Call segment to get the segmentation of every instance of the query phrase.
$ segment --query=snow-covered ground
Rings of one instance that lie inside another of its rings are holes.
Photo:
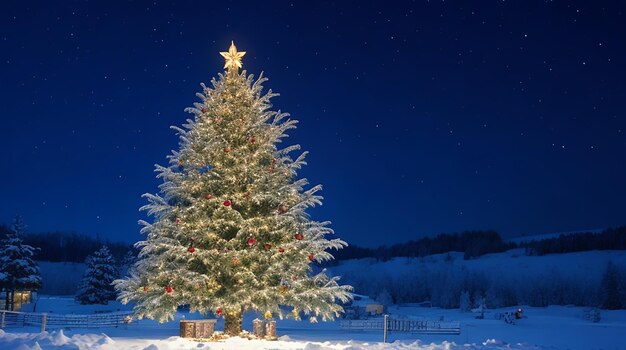
[[[601,322],[595,323],[583,318],[584,307],[551,306],[546,308],[523,307],[526,318],[513,325],[495,319],[494,314],[513,310],[514,308],[490,310],[482,320],[476,319],[475,315],[454,309],[425,308],[409,305],[391,306],[388,311],[394,317],[419,318],[460,322],[461,335],[422,335],[407,333],[391,333],[388,338],[391,344],[382,344],[382,331],[343,331],[338,321],[314,324],[305,321],[279,320],[277,326],[280,339],[276,341],[252,340],[233,338],[218,342],[197,342],[177,337],[179,330],[178,319],[200,318],[198,314],[178,313],[176,321],[162,324],[148,320],[134,321],[130,325],[116,328],[86,329],[72,328],[58,329],[50,328],[42,335],[37,327],[16,328],[10,327],[0,331],[0,350],[59,349],[144,350],[199,349],[433,349],[476,350],[515,349],[626,350],[626,310],[601,311]],[[518,291],[526,289],[534,290],[550,281],[558,285],[563,281],[574,280],[576,285],[588,286],[590,293],[596,293],[608,260],[616,265],[626,269],[626,251],[596,251],[540,256],[525,256],[522,250],[512,250],[507,252],[487,255],[478,259],[464,260],[461,253],[440,254],[421,258],[396,258],[385,262],[367,259],[345,261],[331,268],[332,274],[345,276],[344,280],[361,280],[362,284],[384,288],[394,285],[413,290],[435,283],[437,294],[450,293],[464,277],[480,273],[492,281],[502,281],[515,286]],[[41,296],[36,304],[36,312],[67,314],[82,314],[131,310],[130,306],[113,302],[106,305],[83,306],[75,303],[72,297]],[[74,293],[85,264],[59,263],[40,263],[45,285],[55,292]],[[244,320],[244,329],[251,330],[255,314],[247,314]],[[21,311],[34,312],[35,304],[28,304]],[[223,329],[223,320],[218,320],[217,330]],[[457,301],[459,295],[451,294]]]
[[[382,344],[382,331],[346,331],[341,329],[338,321],[314,324],[303,321],[281,320],[277,321],[279,341],[251,340],[236,337],[217,342],[199,342],[178,338],[179,327],[177,321],[161,324],[149,320],[135,321],[124,327],[93,329],[50,329],[42,335],[36,327],[17,328],[9,327],[0,332],[0,350],[54,349],[143,350],[204,349],[331,349],[344,350],[375,349],[486,350],[519,349],[569,349],[574,350],[609,349],[626,349],[626,310],[612,311],[602,311],[600,322],[594,323],[583,318],[583,308],[560,306],[541,308],[524,307],[525,318],[512,325],[494,318],[494,313],[510,311],[510,309],[490,310],[482,320],[476,319],[474,314],[435,308],[424,308],[405,305],[388,308],[389,313],[398,317],[422,318],[460,322],[462,330],[460,335],[422,335],[391,332],[388,339],[391,344]],[[89,313],[107,311],[128,310],[129,307],[112,301],[109,305],[83,306],[75,304],[70,297],[41,297],[38,302],[37,311],[60,313]],[[256,315],[249,313],[244,320],[244,328],[249,330]],[[176,318],[199,318],[199,315],[180,312]],[[217,330],[223,329],[223,320],[218,320]]]

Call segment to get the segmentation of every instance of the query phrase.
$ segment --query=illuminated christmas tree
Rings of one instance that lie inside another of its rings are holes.
[[[351,287],[337,284],[338,277],[329,277],[324,270],[314,274],[312,264],[332,259],[329,249],[340,249],[347,244],[341,240],[324,237],[333,233],[326,222],[313,221],[306,212],[307,208],[321,204],[322,197],[317,194],[321,186],[308,187],[307,179],[297,179],[297,172],[305,163],[305,151],[294,160],[289,154],[300,149],[297,144],[280,149],[277,146],[288,130],[295,128],[297,121],[290,119],[288,114],[271,110],[270,99],[277,95],[271,91],[262,94],[262,85],[267,79],[238,72],[245,52],[238,52],[233,43],[228,52],[220,53],[226,60],[225,71],[197,96],[202,100],[186,110],[194,115],[182,128],[174,127],[180,137],[180,149],[169,156],[169,167],[156,165],[157,177],[163,179],[158,195],[144,194],[150,203],[141,208],[154,218],[153,223],[141,222],[147,240],[136,243],[140,249],[139,259],[130,271],[130,277],[115,282],[121,302],[135,301],[135,315],[162,321],[171,320],[178,306],[188,304],[191,310],[225,317],[225,334],[236,335],[241,332],[242,312],[254,310],[268,317],[311,317],[311,321],[332,319],[344,311],[337,301],[349,301]],[[287,315],[280,305],[293,307]]]

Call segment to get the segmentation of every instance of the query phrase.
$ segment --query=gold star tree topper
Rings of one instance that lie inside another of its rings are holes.
[[[231,41],[231,45],[228,52],[219,52],[225,59],[225,63],[224,68],[229,71],[234,70],[235,72],[242,67],[242,63],[241,59],[245,54],[247,52],[238,52],[233,40]]]

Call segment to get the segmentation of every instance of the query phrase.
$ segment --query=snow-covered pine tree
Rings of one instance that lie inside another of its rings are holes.
[[[305,190],[307,179],[296,179],[296,172],[304,163],[305,152],[293,160],[289,153],[301,149],[297,144],[280,149],[276,146],[297,123],[285,113],[271,110],[270,98],[277,95],[271,91],[262,94],[263,76],[256,79],[239,70],[244,52],[238,52],[233,43],[228,52],[221,53],[226,60],[227,72],[212,80],[212,88],[202,85],[203,92],[196,95],[203,101],[186,110],[194,115],[182,128],[172,127],[180,134],[180,149],[169,156],[170,165],[166,167],[156,165],[157,177],[162,178],[161,195],[144,194],[150,203],[142,208],[155,218],[153,223],[141,222],[147,240],[136,243],[142,250],[129,278],[116,281],[122,303],[135,300],[134,311],[139,318],[148,317],[162,322],[172,319],[178,305],[189,305],[191,310],[225,316],[225,334],[234,335],[241,333],[242,313],[247,310],[255,310],[269,317],[292,316],[298,320],[302,313],[312,318],[332,319],[344,311],[337,301],[349,301],[351,286],[338,285],[338,277],[329,277],[325,270],[314,274],[312,263],[333,259],[327,249],[341,249],[346,243],[338,239],[326,240],[325,235],[333,233],[326,222],[316,222],[304,210],[321,203],[320,185]],[[293,312],[285,316],[279,305],[293,306]]]
[[[42,282],[38,266],[33,259],[35,248],[29,245],[24,244],[20,236],[25,233],[25,226],[19,214],[15,218],[10,231],[0,243],[0,288],[5,290],[5,309],[12,310],[14,305],[13,300],[16,291],[26,290],[30,291],[40,289],[42,285]]]
[[[461,292],[460,296],[459,307],[460,311],[465,312],[469,312],[471,309],[471,303],[469,291],[465,290]]]
[[[622,309],[621,299],[620,301],[619,271],[617,267],[613,262],[609,260],[605,271],[602,278],[602,286],[601,290],[602,302],[602,307],[606,309],[613,310]]]
[[[391,295],[387,289],[388,288],[383,288],[380,292],[376,297],[375,300],[386,308],[393,305],[394,304],[392,295]]]
[[[99,250],[88,256],[85,261],[86,267],[75,298],[80,304],[106,304],[111,300],[115,300],[116,296],[116,292],[112,283],[115,279],[119,278],[115,260],[106,246],[102,246]]]

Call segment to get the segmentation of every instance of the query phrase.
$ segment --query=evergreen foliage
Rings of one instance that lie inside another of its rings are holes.
[[[469,312],[471,309],[471,304],[470,293],[467,291],[462,291],[460,295],[459,307],[460,311],[465,312]]]
[[[596,250],[626,250],[626,226],[610,228],[598,233],[586,232],[559,235],[558,237],[529,241],[518,244],[504,241],[496,231],[465,231],[461,233],[443,233],[433,237],[426,237],[408,242],[374,248],[367,248],[351,245],[335,254],[336,261],[365,258],[373,258],[384,261],[396,257],[419,257],[450,252],[463,252],[465,259],[472,259],[486,254],[497,253],[516,248],[526,248],[526,255],[539,255]]]
[[[116,267],[116,263],[107,246],[102,246],[99,250],[87,257],[85,261],[86,267],[75,298],[80,304],[106,304],[111,300],[115,300],[116,293],[112,282],[119,277],[118,271]]]
[[[622,304],[620,298],[620,285],[619,271],[617,267],[610,260],[603,275],[602,282],[602,292],[603,300],[602,307],[606,309],[613,310],[622,309]]]
[[[332,265],[338,261],[371,257],[383,260],[395,257],[417,257],[446,252],[444,247],[451,247],[452,251],[464,252],[466,258],[475,258],[476,252],[482,255],[520,247],[525,248],[527,255],[540,255],[595,250],[626,250],[626,227],[608,228],[600,233],[584,232],[561,235],[557,237],[525,242],[518,244],[507,242],[500,244],[501,238],[495,238],[496,245],[488,241],[493,231],[468,231],[458,234],[441,234],[432,238],[427,238],[396,244],[391,247],[365,248],[352,244],[333,254],[335,259],[324,264]],[[36,250],[34,258],[40,261],[62,262],[83,262],[88,254],[101,246],[103,242],[93,237],[72,232],[50,232],[48,233],[26,233],[20,236],[25,244],[35,247],[46,247],[46,250]],[[117,261],[121,261],[130,250],[136,255],[136,250],[124,243],[104,241]],[[0,225],[0,240],[12,230],[6,225]],[[458,238],[470,234],[481,236],[474,242]]]
[[[347,244],[339,239],[327,240],[325,236],[333,233],[326,222],[313,221],[304,210],[321,203],[322,197],[317,194],[321,186],[309,187],[306,179],[297,179],[296,173],[304,164],[306,151],[293,160],[289,154],[300,149],[298,144],[280,149],[276,147],[297,123],[285,113],[271,110],[270,98],[277,95],[271,91],[262,94],[263,76],[255,80],[244,72],[240,73],[232,68],[212,81],[212,88],[202,85],[201,102],[186,110],[194,115],[182,128],[173,127],[180,136],[180,150],[171,152],[169,167],[156,165],[157,177],[163,179],[160,195],[145,194],[149,204],[141,208],[154,217],[154,223],[141,222],[147,240],[137,243],[142,250],[129,278],[116,281],[122,303],[136,301],[134,311],[139,318],[147,317],[161,321],[172,320],[178,305],[189,305],[191,310],[225,316],[226,334],[237,334],[241,326],[241,313],[246,310],[255,310],[260,313],[299,318],[300,313],[327,320],[338,316],[343,310],[336,300],[349,301],[351,287],[338,285],[338,277],[329,277],[324,270],[315,273],[312,264],[333,259],[328,249],[339,249]],[[294,306],[294,312],[284,315],[280,305]]]
[[[612,262],[610,267],[586,269],[584,274],[574,272],[585,266],[585,262],[571,265],[571,272],[566,269],[546,266],[545,270],[539,270],[535,267],[528,271],[517,269],[512,271],[496,269],[492,271],[486,267],[490,265],[479,262],[475,265],[471,262],[465,266],[456,261],[448,262],[445,256],[433,256],[422,258],[397,258],[392,262],[376,262],[372,259],[340,264],[332,270],[345,276],[345,282],[355,287],[359,294],[375,297],[386,291],[390,294],[395,303],[421,303],[427,301],[436,307],[449,308],[464,308],[466,299],[465,292],[471,297],[471,305],[476,306],[476,302],[482,300],[486,307],[493,308],[511,307],[521,305],[541,307],[552,305],[571,305],[593,307],[617,308],[626,306],[626,295],[624,291],[626,284],[626,270],[621,262]],[[536,259],[540,261],[545,258],[510,257],[510,259]],[[461,253],[456,253],[451,256],[462,257]],[[467,268],[472,264],[476,268]]]
[[[337,260],[344,260],[371,257],[384,261],[394,257],[419,257],[456,251],[464,253],[464,259],[475,258],[485,254],[501,252],[517,247],[514,243],[505,243],[496,231],[487,230],[489,231],[465,231],[461,233],[443,233],[433,237],[425,237],[418,240],[413,240],[405,243],[395,244],[389,247],[383,246],[373,249],[359,247],[352,245],[335,254]]]
[[[6,291],[6,305],[10,310],[13,306],[10,302],[15,291],[22,290],[36,290],[41,288],[42,284],[38,266],[32,258],[35,250],[31,245],[24,244],[20,236],[25,232],[25,227],[21,217],[16,216],[14,222],[10,231],[5,233],[4,237],[0,243],[0,287]]]
[[[36,259],[41,261],[62,262],[84,262],[87,256],[91,253],[99,249],[102,245],[106,245],[116,260],[122,260],[129,250],[134,250],[129,244],[120,242],[111,242],[107,240],[101,240],[95,237],[74,232],[66,232],[56,231],[58,232],[38,233],[28,233],[23,236],[24,242],[30,245],[40,247],[46,247],[46,249],[36,253]]]
[[[393,299],[391,295],[387,290],[387,289],[382,288],[384,289],[376,296],[375,300],[386,307],[390,306],[394,304]]]
[[[554,238],[544,239],[536,241],[525,242],[519,246],[527,249],[527,255],[539,255],[574,252],[594,250],[626,250],[626,226],[607,229],[599,233],[587,232],[583,232],[571,234],[563,234]]]

